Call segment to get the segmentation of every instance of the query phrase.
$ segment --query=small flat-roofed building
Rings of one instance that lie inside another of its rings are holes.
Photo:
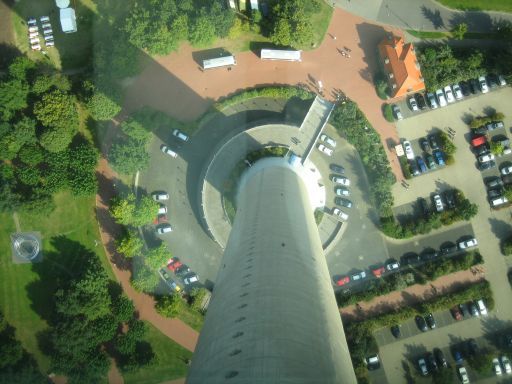
[[[77,28],[76,17],[75,12],[73,8],[63,8],[65,9],[60,9],[60,21],[63,33],[70,33],[77,32]]]
[[[379,53],[390,88],[392,97],[396,97],[403,96],[411,92],[417,92],[425,89],[424,79],[421,73],[420,65],[417,59],[414,47],[411,43],[406,43],[402,37],[389,34],[381,42],[378,46]]]
[[[234,56],[222,56],[224,57],[220,57],[209,59],[203,60],[203,69],[209,69],[221,67],[225,66],[229,66],[236,65],[236,61]]]
[[[301,51],[295,50],[285,50],[265,49],[261,49],[260,57],[264,60],[274,60],[297,61],[301,61]]]

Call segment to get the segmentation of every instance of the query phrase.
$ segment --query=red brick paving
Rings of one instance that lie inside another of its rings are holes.
[[[401,32],[386,26],[382,26],[365,20],[340,9],[336,9],[326,36],[319,48],[303,53],[302,63],[263,61],[252,51],[236,54],[237,65],[230,71],[225,68],[203,71],[193,57],[194,49],[188,45],[183,45],[179,51],[152,61],[127,89],[125,104],[125,113],[145,105],[151,106],[184,121],[192,121],[202,114],[215,100],[245,88],[265,85],[282,84],[306,84],[313,88],[318,80],[322,80],[325,97],[332,99],[332,91],[339,88],[362,109],[371,123],[380,134],[388,155],[393,171],[400,181],[403,177],[395,155],[389,151],[398,140],[395,127],[384,119],[381,110],[383,102],[376,94],[370,77],[377,67],[377,45],[387,31]],[[345,58],[337,50],[349,47],[351,58]],[[336,37],[335,41],[329,34]]]
[[[416,304],[436,295],[441,295],[449,293],[459,287],[471,284],[483,280],[483,274],[479,273],[473,274],[469,269],[441,277],[431,283],[423,285],[414,285],[402,291],[398,291],[382,296],[380,296],[368,302],[360,302],[358,308],[354,305],[340,309],[343,318],[361,320],[368,317],[372,317],[381,313],[390,311],[394,309],[411,305]]]

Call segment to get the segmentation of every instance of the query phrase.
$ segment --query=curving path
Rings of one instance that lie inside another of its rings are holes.
[[[127,113],[144,105],[148,105],[185,121],[196,120],[216,100],[239,90],[251,87],[275,84],[304,84],[317,92],[318,81],[322,81],[324,94],[327,99],[334,99],[334,91],[341,90],[359,105],[380,135],[397,180],[402,178],[400,167],[390,150],[398,139],[394,125],[387,122],[382,115],[381,108],[383,101],[377,97],[370,77],[377,69],[376,47],[379,42],[391,28],[373,23],[340,9],[335,9],[325,40],[316,50],[303,52],[303,59],[300,63],[261,61],[255,53],[250,51],[236,54],[237,65],[230,70],[223,68],[206,71],[201,70],[197,60],[198,52],[188,45],[183,45],[179,51],[156,59],[146,67],[144,71],[126,87],[125,109]],[[351,50],[351,58],[346,58],[339,53],[345,47]]]

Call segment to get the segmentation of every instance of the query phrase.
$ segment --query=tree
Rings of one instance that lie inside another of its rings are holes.
[[[69,131],[75,133],[78,128],[78,116],[75,99],[74,97],[60,90],[56,89],[44,94],[41,99],[34,104],[34,113],[36,117],[44,126]]]
[[[157,270],[168,260],[173,256],[168,249],[165,243],[162,243],[159,247],[151,249],[144,257],[145,263],[147,267],[153,270]]]
[[[138,141],[142,143],[146,143],[151,137],[151,132],[146,129],[146,127],[134,119],[130,118],[121,123],[121,130],[127,135],[133,139]]]
[[[109,159],[114,169],[123,174],[132,174],[147,167],[149,163],[149,156],[144,147],[137,140],[130,139],[113,144],[109,152]]]
[[[463,220],[469,220],[475,216],[478,212],[478,205],[471,203],[468,199],[464,199],[458,202],[457,207],[457,211],[461,216]]]
[[[212,43],[215,37],[215,25],[211,22],[209,17],[203,14],[194,19],[191,23],[189,34],[189,38],[192,45],[198,47],[205,47]]]
[[[43,162],[44,158],[44,151],[39,145],[35,144],[27,144],[22,147],[18,153],[18,157],[23,163],[34,166]]]
[[[42,133],[39,140],[40,145],[48,151],[51,152],[58,152],[66,150],[69,145],[73,139],[75,132],[66,129],[58,128],[49,128]]]
[[[433,372],[432,381],[433,384],[451,384],[453,383],[453,379],[454,373],[452,368],[448,367],[447,368],[443,368],[436,370]]]
[[[64,92],[67,92],[71,90],[71,83],[67,77],[67,76],[57,73],[58,74],[46,75],[44,74],[37,77],[32,85],[32,92],[39,95],[44,94],[52,88],[56,88]]]
[[[133,302],[129,298],[123,294],[120,294],[112,299],[112,313],[118,323],[126,323],[133,318],[135,309]]]
[[[150,223],[156,216],[158,211],[159,206],[158,203],[148,196],[144,196],[138,200],[136,199],[134,194],[130,193],[127,197],[123,199],[117,198],[112,200],[110,211],[112,215],[118,223],[125,225],[140,226]]]
[[[160,315],[167,317],[175,317],[183,311],[185,304],[183,300],[180,295],[175,294],[164,296],[158,297],[156,303],[155,308]]]
[[[111,90],[108,94],[101,90],[97,89],[93,92],[91,97],[87,101],[86,106],[90,113],[93,119],[99,121],[103,121],[110,120],[120,112],[121,108],[119,101],[119,95]]]
[[[16,175],[18,180],[22,183],[29,186],[33,186],[37,185],[40,181],[41,175],[41,171],[35,167],[22,165],[16,168]]]
[[[117,251],[125,256],[125,257],[130,258],[139,255],[143,247],[143,242],[138,233],[131,230],[126,233],[124,237],[117,241]]]
[[[453,142],[444,131],[440,135],[441,145],[444,151],[447,155],[453,155],[456,151],[456,147]]]
[[[27,117],[23,116],[15,124],[0,123],[0,146],[2,147],[2,151],[0,151],[0,158],[7,159],[9,160],[14,158],[19,150],[26,144],[32,144],[36,142],[35,125],[35,121]]]
[[[134,262],[132,268],[132,285],[136,290],[140,292],[153,293],[160,282],[159,275],[154,271],[150,269],[145,265],[144,260],[140,257],[134,257]]]
[[[20,56],[15,59],[9,66],[9,76],[14,79],[20,80],[26,82],[28,81],[31,73],[36,67],[36,63],[24,56]]]
[[[491,352],[480,352],[471,356],[467,360],[469,366],[478,372],[483,374],[484,373],[491,372],[492,368],[492,360],[494,356]]]
[[[13,80],[2,82],[0,84],[0,118],[6,121],[11,119],[17,111],[20,111],[28,107],[28,103],[27,101],[29,92],[29,88],[28,84],[20,80],[13,79]]]
[[[128,325],[128,331],[124,334],[118,335],[115,341],[115,347],[119,353],[125,355],[129,355],[134,354],[138,342],[140,342],[144,337],[147,331],[147,326],[143,321],[133,319]]]
[[[490,144],[490,147],[491,153],[497,156],[499,156],[503,154],[505,148],[504,147],[502,143],[503,142],[496,142],[492,141]]]
[[[468,27],[466,23],[458,23],[452,30],[452,35],[453,35],[455,39],[461,40],[464,39],[464,35],[467,33]]]
[[[271,41],[275,44],[285,46],[291,45],[292,37],[291,39],[292,32],[292,28],[288,20],[284,19],[280,19],[274,26],[273,31],[271,35]]]

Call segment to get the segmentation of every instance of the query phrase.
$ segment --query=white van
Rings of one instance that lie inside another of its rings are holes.
[[[482,298],[476,302],[481,315],[487,315],[487,310]]]
[[[504,196],[491,200],[491,202],[490,202],[492,207],[495,207],[508,203],[508,199],[505,197]]]

